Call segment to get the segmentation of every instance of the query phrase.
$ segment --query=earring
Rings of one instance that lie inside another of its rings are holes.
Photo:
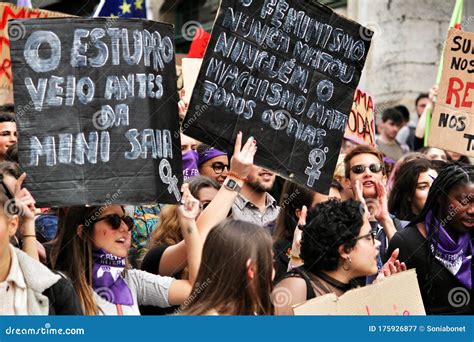
[[[346,260],[345,258],[342,266],[343,270],[348,271],[351,269],[351,261],[352,263],[350,256],[348,256]]]

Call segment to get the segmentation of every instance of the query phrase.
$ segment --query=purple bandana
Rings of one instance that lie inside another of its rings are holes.
[[[471,266],[472,257],[474,249],[471,240],[470,233],[461,234],[457,242],[453,240],[444,227],[437,219],[432,216],[432,212],[430,210],[426,216],[424,221],[428,236],[434,232],[433,238],[431,241],[430,249],[435,258],[468,289],[472,289]]]
[[[198,159],[198,155],[196,151],[195,150],[191,150],[182,154],[182,160],[183,174],[184,180],[199,175],[198,167],[197,165]]]
[[[219,150],[213,147],[211,147],[199,153],[199,159],[198,163],[199,167],[204,163],[209,160],[216,157],[224,155],[228,156],[227,155],[227,153]]]
[[[131,305],[134,303],[131,291],[125,282],[122,276],[122,273],[125,266],[125,258],[118,257],[111,254],[102,249],[94,249],[92,253],[93,255],[93,269],[92,286],[95,292],[104,299],[114,304]]]

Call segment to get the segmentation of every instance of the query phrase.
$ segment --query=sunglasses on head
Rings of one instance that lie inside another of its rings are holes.
[[[359,164],[361,165],[355,165],[351,167],[351,171],[356,174],[361,174],[365,172],[366,168],[370,168],[368,169],[373,173],[378,173],[382,171],[384,167],[380,164],[371,164],[367,166],[365,165]]]
[[[100,221],[104,220],[110,225],[112,229],[116,230],[120,228],[122,220],[127,226],[129,231],[131,231],[134,225],[134,221],[131,217],[126,215],[122,216],[121,216],[117,214],[110,214],[102,217],[94,221],[94,224]]]

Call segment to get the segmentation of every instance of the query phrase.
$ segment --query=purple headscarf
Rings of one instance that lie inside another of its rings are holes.
[[[202,164],[211,159],[216,157],[224,155],[227,156],[227,153],[219,150],[213,147],[210,147],[199,153],[198,161],[198,165],[200,168]]]

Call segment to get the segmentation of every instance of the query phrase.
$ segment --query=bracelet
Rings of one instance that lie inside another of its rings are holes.
[[[299,261],[302,260],[300,256],[292,254],[291,248],[289,248],[286,254],[288,258],[295,261]]]
[[[31,237],[37,238],[36,237],[36,235],[22,235],[22,238]]]
[[[241,177],[235,173],[231,171],[229,171],[225,173],[226,178],[228,176],[235,178],[244,182],[248,181],[247,180],[247,177]]]

